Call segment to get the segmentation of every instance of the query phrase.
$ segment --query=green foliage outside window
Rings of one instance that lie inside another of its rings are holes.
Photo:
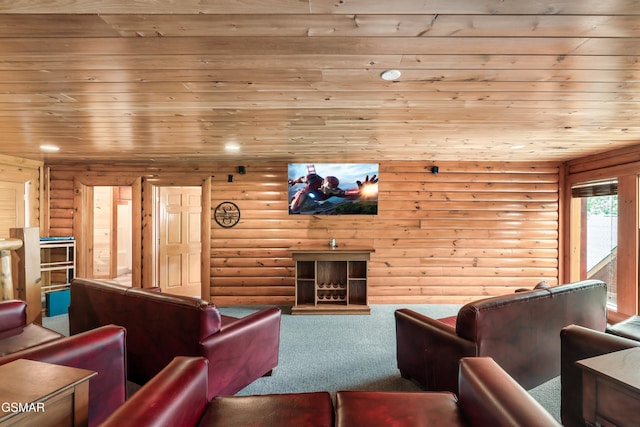
[[[617,216],[618,212],[618,198],[617,194],[612,196],[607,196],[587,197],[587,215]]]

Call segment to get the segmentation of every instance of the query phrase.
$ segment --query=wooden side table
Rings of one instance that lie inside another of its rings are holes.
[[[594,357],[576,362],[583,370],[583,417],[587,425],[594,426],[640,426],[640,348],[631,348]]]
[[[87,370],[23,359],[19,359],[4,365],[0,366],[0,426],[86,426],[88,422],[88,401],[89,379],[97,373]]]

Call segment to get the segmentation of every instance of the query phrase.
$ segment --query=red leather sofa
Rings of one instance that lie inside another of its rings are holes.
[[[26,310],[27,306],[25,302],[18,300],[9,300],[0,302],[0,356],[12,353],[50,341],[59,339],[64,336],[54,331],[33,323],[27,324]]]
[[[26,359],[90,370],[99,373],[89,380],[89,426],[96,426],[126,401],[126,352],[125,348],[126,332],[123,327],[109,325],[70,337],[66,337],[51,341],[0,357],[0,365],[19,359]]]
[[[516,293],[474,301],[463,306],[453,318],[434,319],[407,309],[396,310],[397,365],[403,378],[411,378],[427,390],[444,390],[457,392],[458,362],[462,357],[483,356],[491,357],[526,390],[530,389],[560,375],[560,331],[565,326],[575,324],[603,331],[606,327],[606,283],[596,280],[589,280],[547,288]]]
[[[72,281],[70,288],[69,326],[71,335],[108,324],[117,324],[127,329],[127,350],[128,380],[141,385],[151,379],[177,356],[201,356],[207,358],[209,373],[209,397],[227,394],[234,394],[258,378],[271,373],[278,363],[281,310],[276,307],[266,308],[241,318],[222,316],[215,305],[197,298],[164,294],[160,292],[125,286],[105,281],[77,278]]]
[[[580,360],[634,347],[640,347],[640,342],[630,339],[603,332],[603,330],[595,330],[575,325],[571,325],[562,329],[560,337],[561,345],[561,416],[562,424],[567,427],[586,426],[582,414],[583,402],[582,369],[575,363]]]
[[[180,426],[245,427],[249,426],[308,427],[360,427],[392,426],[399,427],[436,425],[441,426],[504,426],[551,427],[561,425],[490,358],[466,358],[460,361],[460,396],[447,392],[382,392],[340,391],[336,393],[335,412],[328,392],[243,396],[219,396],[208,402],[207,391],[206,359],[181,357],[175,359],[105,421],[102,427],[133,425],[140,427],[163,425]]]

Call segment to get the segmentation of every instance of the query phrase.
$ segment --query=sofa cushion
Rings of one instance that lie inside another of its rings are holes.
[[[438,320],[443,323],[453,328],[455,328],[456,327],[457,317],[456,315],[452,316],[451,316],[443,318],[439,318]]]
[[[307,393],[260,395],[250,396],[223,396],[214,398],[210,403],[208,408],[201,420],[199,426],[232,427],[263,426],[294,427],[333,427],[333,406],[330,394],[326,392],[309,392]]]
[[[336,427],[386,427],[392,425],[396,427],[431,426],[465,426],[465,419],[459,408],[457,397],[451,392],[383,392],[351,391],[337,391],[336,396]]]
[[[638,341],[640,341],[640,316],[632,316],[620,322],[608,327],[606,331],[611,334]]]
[[[64,335],[35,324],[30,324],[10,331],[6,331],[0,335],[0,356],[2,356],[20,351],[32,347],[54,340],[64,337]]]

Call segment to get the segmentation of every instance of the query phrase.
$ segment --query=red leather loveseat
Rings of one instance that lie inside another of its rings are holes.
[[[480,300],[463,305],[453,319],[434,319],[407,309],[396,310],[397,364],[402,377],[413,379],[427,390],[445,390],[457,392],[458,361],[463,357],[484,356],[492,357],[501,367],[523,387],[528,390],[560,375],[560,331],[565,326],[575,324],[602,331],[606,329],[606,283],[596,280],[588,280],[548,288],[514,293]]]
[[[198,426],[221,427],[271,426],[286,427],[384,427],[391,426],[402,427],[435,425],[444,427],[457,426],[508,426],[551,427],[561,425],[490,358],[467,358],[460,361],[460,392],[458,396],[448,392],[403,392],[337,391],[335,411],[329,392],[318,392],[245,396],[219,396],[208,402],[207,391],[206,359],[181,357],[174,360],[104,422],[103,427],[119,427],[123,425],[148,426]]]
[[[89,380],[89,426],[96,426],[126,401],[126,352],[125,348],[126,332],[124,328],[112,325],[103,327],[73,336],[54,340],[0,357],[0,366],[18,359],[26,359],[90,370],[98,373]]]
[[[258,378],[268,374],[277,366],[279,350],[281,310],[276,307],[266,308],[241,318],[222,316],[215,305],[197,298],[164,294],[159,292],[125,286],[105,281],[77,278],[70,285],[69,327],[71,335],[108,324],[117,324],[127,329],[127,350],[128,380],[141,385],[152,378],[177,356],[201,356],[207,359],[209,374],[209,397],[225,394],[234,394]]]

